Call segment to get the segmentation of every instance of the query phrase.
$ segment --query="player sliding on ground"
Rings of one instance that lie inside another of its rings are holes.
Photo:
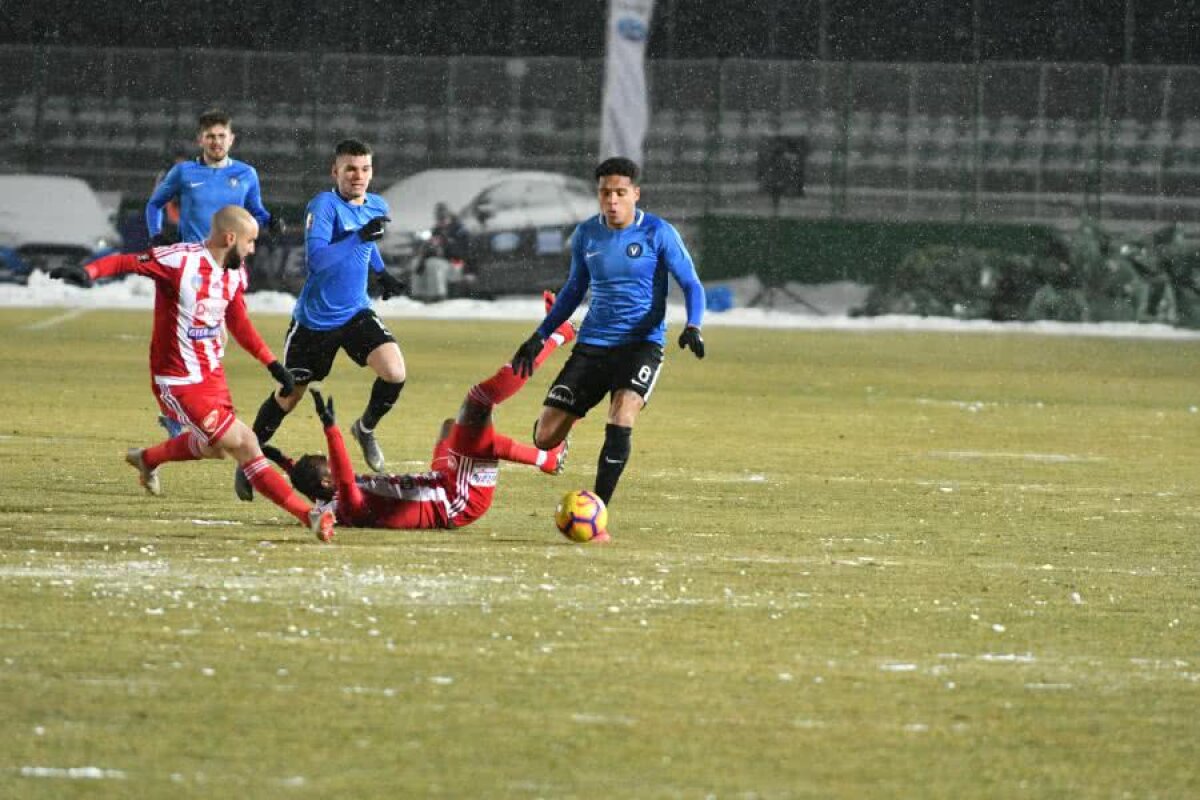
[[[492,409],[521,390],[530,375],[517,376],[507,363],[497,373],[470,389],[455,419],[444,420],[428,472],[397,475],[355,475],[341,431],[336,425],[332,397],[327,402],[318,391],[313,392],[314,403],[325,430],[329,455],[306,455],[293,462],[269,444],[263,450],[288,471],[297,490],[334,511],[339,525],[395,529],[446,529],[463,527],[484,515],[493,501],[500,460],[532,465],[551,475],[560,473],[565,463],[567,441],[548,451],[518,442],[495,431],[492,422]],[[558,347],[572,340],[576,332],[569,322],[564,322],[547,338],[532,364],[537,367]],[[316,532],[321,541],[330,541],[333,529]]]
[[[334,517],[328,511],[311,507],[270,467],[251,428],[236,418],[221,361],[224,354],[223,335],[225,327],[245,350],[265,365],[287,394],[295,388],[292,377],[274,355],[250,321],[243,296],[248,277],[242,260],[254,252],[259,225],[250,213],[239,206],[226,206],[214,214],[209,236],[204,242],[152,248],[144,253],[111,255],[81,267],[56,267],[50,277],[87,287],[96,279],[129,273],[147,276],[155,281],[156,293],[150,360],[154,394],[163,413],[188,430],[153,447],[129,449],[125,460],[138,471],[141,485],[152,495],[162,494],[157,469],[162,463],[233,456],[256,489],[325,539],[332,536]]]

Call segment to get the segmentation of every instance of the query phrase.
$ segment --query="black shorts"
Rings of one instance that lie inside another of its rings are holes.
[[[659,375],[663,359],[663,346],[653,342],[639,342],[615,347],[603,347],[581,343],[575,345],[570,356],[548,391],[544,405],[566,411],[577,417],[583,417],[607,395],[618,390],[629,389],[648,401]]]
[[[293,319],[286,334],[284,348],[284,363],[298,383],[306,384],[315,381],[323,380],[329,373],[338,350],[342,349],[358,366],[364,366],[370,353],[383,344],[396,341],[392,334],[372,309],[363,309],[339,328],[327,330],[311,330]]]

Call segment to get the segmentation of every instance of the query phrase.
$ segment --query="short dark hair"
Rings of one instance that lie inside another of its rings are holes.
[[[623,157],[612,157],[603,161],[596,167],[594,176],[596,180],[609,176],[621,176],[628,177],[633,184],[637,184],[640,172],[638,165],[631,159]]]
[[[201,113],[198,118],[198,131],[202,132],[214,126],[221,125],[232,128],[231,117],[227,112],[220,109],[214,108]]]
[[[328,461],[327,456],[316,454],[307,454],[297,460],[289,472],[289,476],[295,489],[303,494],[314,502],[332,500],[334,492],[322,484],[322,472]]]
[[[369,156],[373,154],[372,148],[366,143],[357,139],[350,138],[339,141],[335,147],[335,158],[345,155],[350,156]]]

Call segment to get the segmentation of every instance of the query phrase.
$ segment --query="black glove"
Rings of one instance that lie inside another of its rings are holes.
[[[269,219],[267,226],[267,233],[272,240],[277,240],[286,234],[287,230],[287,226],[284,220],[280,216],[272,214]]]
[[[274,360],[268,366],[268,370],[272,376],[280,385],[284,396],[291,395],[295,389],[295,381],[290,371],[280,361]]]
[[[510,361],[514,373],[517,377],[524,378],[532,376],[534,369],[534,362],[544,346],[544,339],[535,331],[518,349]]]
[[[366,242],[377,241],[382,238],[385,232],[387,223],[391,221],[389,216],[380,216],[373,218],[356,231],[361,241]]]
[[[49,274],[49,278],[62,280],[66,283],[84,288],[88,288],[92,286],[93,281],[84,268],[79,266],[65,266],[52,269]]]
[[[174,243],[171,237],[164,233],[160,232],[159,234],[155,234],[150,240],[151,247],[161,247],[170,245]]]
[[[318,417],[324,426],[328,428],[334,426],[336,422],[334,408],[334,402],[332,397],[326,402],[321,392],[314,389],[311,393],[313,398],[314,404]]]
[[[698,327],[688,325],[679,336],[678,343],[681,349],[685,347],[689,348],[695,355],[698,359],[703,359],[705,354],[705,346]]]
[[[407,287],[406,283],[392,275],[386,269],[375,274],[381,291],[381,296],[384,301],[389,300],[391,297],[403,294]]]

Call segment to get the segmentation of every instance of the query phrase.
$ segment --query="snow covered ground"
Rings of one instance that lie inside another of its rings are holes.
[[[849,311],[863,302],[868,288],[847,282],[810,286],[790,283],[787,293],[776,291],[759,298],[761,286],[754,277],[710,283],[710,287],[727,286],[735,298],[732,310],[706,314],[705,327],[723,326],[860,331],[891,330],[918,330],[960,332],[1011,332],[1059,335],[1200,340],[1200,331],[1177,329],[1168,326],[1127,323],[1100,323],[1088,324],[1049,322],[1008,323],[900,316],[865,318],[849,316]],[[28,286],[0,283],[0,307],[57,307],[73,309],[151,309],[155,290],[151,280],[135,276],[86,290],[63,284],[39,272],[32,274]],[[492,301],[459,299],[427,304],[404,297],[377,303],[376,308],[386,318],[490,319],[537,321],[544,314],[540,297],[505,297]],[[290,314],[295,298],[285,293],[264,292],[248,295],[248,306],[254,314]],[[677,325],[684,321],[684,310],[681,304],[673,303],[668,308],[668,322]],[[758,297],[758,305],[749,306]]]

